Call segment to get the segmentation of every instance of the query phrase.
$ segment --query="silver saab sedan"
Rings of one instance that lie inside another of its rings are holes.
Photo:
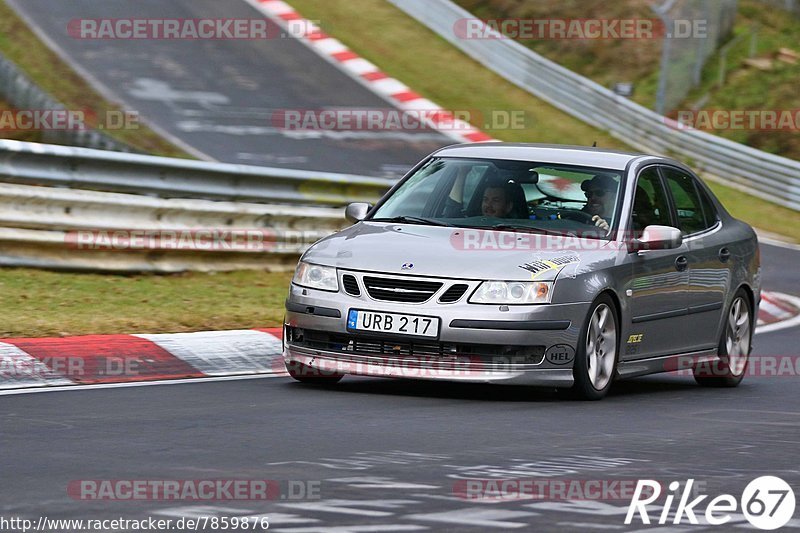
[[[300,259],[286,303],[284,358],[289,375],[302,382],[333,383],[347,375],[535,385],[571,389],[579,398],[601,399],[616,379],[667,371],[691,371],[700,385],[737,386],[746,370],[760,297],[760,260],[756,235],[750,226],[731,217],[708,188],[687,166],[667,158],[582,147],[484,143],[444,147],[421,162],[374,206],[358,203],[347,206],[346,217],[356,224],[316,243]]]

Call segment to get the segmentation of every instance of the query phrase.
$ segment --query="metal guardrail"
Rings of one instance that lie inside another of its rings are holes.
[[[320,206],[342,206],[354,201],[375,201],[395,183],[391,180],[341,174],[206,162],[12,141],[0,140],[0,182],[149,195],[165,198],[180,198]]]
[[[11,61],[0,55],[0,97],[13,107],[20,110],[65,110],[65,106],[53,98],[32,81]],[[99,149],[126,152],[133,151],[130,147],[98,131],[89,129],[77,130],[47,130],[43,132],[44,142],[55,143]]]
[[[87,149],[0,140],[0,266],[36,267],[101,271],[225,271],[242,269],[293,270],[298,257],[311,243],[348,225],[342,206],[353,201],[374,202],[394,184],[391,180],[339,174],[203,162]],[[243,238],[257,237],[256,247],[234,246],[227,249],[224,238],[217,247],[177,247],[168,241],[169,235],[194,236],[211,232],[228,232]],[[103,235],[122,235],[124,239],[140,238],[142,234],[157,236],[145,245],[118,249],[112,246],[78,246],[82,234],[102,240]]]
[[[454,30],[456,22],[465,18],[475,19],[473,15],[448,0],[388,0],[393,4],[438,34],[477,61],[520,87],[561,110],[597,128],[608,131],[617,138],[638,149],[680,158],[709,177],[743,190],[751,194],[800,211],[800,162],[771,154],[700,131],[680,128],[678,124],[619,95],[539,55],[515,41],[500,37],[496,39],[461,39]]]
[[[288,270],[295,268],[297,258],[310,244],[348,225],[342,208],[238,203],[202,200],[164,199],[137,195],[0,183],[0,266],[38,267],[101,271],[225,271],[243,269]]]

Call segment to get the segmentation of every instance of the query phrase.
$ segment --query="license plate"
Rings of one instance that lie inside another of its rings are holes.
[[[436,338],[439,334],[439,319],[434,317],[367,311],[350,309],[348,316],[347,326],[348,330],[390,333],[404,335],[428,337]]]

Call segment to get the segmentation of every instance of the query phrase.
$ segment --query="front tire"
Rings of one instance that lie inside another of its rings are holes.
[[[752,317],[752,308],[749,298],[741,288],[735,295],[727,314],[718,348],[719,360],[710,364],[700,364],[694,367],[694,378],[700,386],[720,387],[736,387],[742,380],[747,370],[752,343],[753,326]]]
[[[338,383],[344,376],[340,374],[328,373],[322,370],[314,368],[298,362],[286,362],[286,367],[287,371],[292,378],[302,383],[318,385],[332,385]]]
[[[580,335],[575,362],[573,368],[574,385],[572,391],[577,398],[585,400],[601,400],[608,392],[615,376],[618,357],[619,334],[614,303],[608,294],[602,294],[591,306]]]

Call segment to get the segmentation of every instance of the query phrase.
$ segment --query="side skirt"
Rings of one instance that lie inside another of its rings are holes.
[[[623,361],[619,362],[617,370],[617,379],[623,379],[651,374],[677,371],[690,369],[698,363],[713,362],[719,359],[716,349],[709,349],[700,351],[629,361]]]

